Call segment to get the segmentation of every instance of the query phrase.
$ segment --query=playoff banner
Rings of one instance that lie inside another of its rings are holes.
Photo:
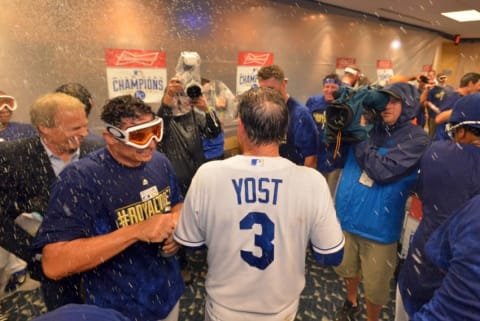
[[[166,53],[162,51],[139,50],[131,49],[118,49],[106,48],[105,53],[107,78],[109,98],[127,94],[131,94],[143,100],[147,103],[151,103],[160,102],[167,82],[166,57]]]
[[[393,64],[391,60],[377,60],[376,65],[377,75],[377,79],[378,83],[382,86],[384,86],[389,79],[393,77],[394,74],[393,69]]]
[[[240,52],[238,56],[237,76],[236,87],[236,94],[239,95],[245,91],[257,85],[257,72],[262,66],[273,65],[273,53],[267,52]]]
[[[347,57],[338,57],[336,60],[336,69],[335,73],[340,77],[340,80],[344,74],[344,69],[350,65],[354,65],[356,63],[356,59],[355,58]]]

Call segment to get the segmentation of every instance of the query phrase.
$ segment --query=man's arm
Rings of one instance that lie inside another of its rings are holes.
[[[305,157],[304,164],[304,166],[310,167],[316,169],[317,165],[317,157],[316,155],[313,155]]]
[[[376,145],[373,139],[368,139],[354,145],[354,151],[356,159],[359,165],[368,175],[372,179],[377,183],[388,184],[408,175],[415,169],[424,152],[430,143],[430,138],[421,131],[409,131],[403,133],[403,137],[407,137],[407,139],[396,141],[394,146],[388,148],[388,152],[380,151],[380,147]]]
[[[133,244],[138,241],[160,243],[170,237],[174,229],[177,214],[159,214],[151,217],[147,220],[136,224],[121,228],[113,232],[104,235],[87,238],[83,238],[70,241],[63,241],[49,244],[44,247],[42,253],[42,265],[45,275],[52,279],[60,279],[72,274],[86,271],[94,268],[116,255],[120,253]]]
[[[444,111],[438,114],[435,118],[435,123],[438,124],[447,123],[450,118],[452,111],[452,109],[451,109]]]

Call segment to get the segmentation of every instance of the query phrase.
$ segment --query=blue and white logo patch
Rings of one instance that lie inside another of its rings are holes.
[[[251,165],[254,166],[264,166],[264,159],[261,159],[255,158],[251,160]]]

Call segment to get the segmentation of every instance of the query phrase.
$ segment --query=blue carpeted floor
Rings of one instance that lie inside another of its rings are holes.
[[[332,269],[319,266],[308,255],[306,275],[307,279],[306,286],[301,296],[300,308],[296,320],[301,321],[316,320],[325,321],[332,320],[336,307],[343,304],[344,296],[343,281],[336,275]],[[204,277],[206,269],[205,252],[198,251],[187,255],[192,267],[194,277],[192,284],[188,286],[181,300],[179,321],[203,321],[204,306]],[[1,321],[28,321],[34,317],[46,312],[39,289],[28,291],[19,291],[0,300],[0,316]],[[392,302],[383,309],[381,321],[393,320],[394,305],[393,301],[394,293],[392,283]],[[365,321],[367,316],[363,312],[358,321]],[[364,305],[363,295],[360,299]]]

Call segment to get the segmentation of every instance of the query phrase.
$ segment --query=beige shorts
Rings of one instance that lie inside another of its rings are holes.
[[[397,263],[397,242],[386,244],[380,243],[352,234],[348,232],[344,232],[345,238],[344,256],[340,266],[333,268],[337,274],[345,278],[352,278],[360,276],[362,277],[366,297],[371,302],[375,304],[382,305],[387,304],[390,300],[390,283],[395,271]]]

